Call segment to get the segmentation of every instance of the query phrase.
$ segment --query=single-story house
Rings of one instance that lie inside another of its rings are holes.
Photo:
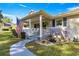
[[[65,37],[67,35],[70,39],[74,39],[73,38],[78,36],[79,34],[79,25],[78,27],[79,23],[79,10],[76,10],[70,11],[66,13],[60,14],[55,16],[47,14],[45,11],[41,10],[37,12],[32,11],[31,13],[26,16],[22,18],[22,22],[24,27],[22,28],[26,28],[29,27],[29,35],[35,35],[35,34],[39,36],[40,38],[50,34],[51,32],[52,34],[55,33],[55,34],[58,33],[60,34],[61,32]]]

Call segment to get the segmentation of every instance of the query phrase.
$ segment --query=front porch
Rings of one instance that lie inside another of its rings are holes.
[[[50,34],[50,28],[52,25],[52,16],[48,15],[48,14],[41,10],[41,11],[31,14],[24,18],[23,21],[25,24],[27,22],[28,23],[29,33],[30,33],[29,36],[30,36],[34,35],[39,37],[40,39],[44,37],[45,36],[46,36]]]
[[[28,27],[28,29],[25,29],[25,31],[24,32],[26,32],[26,34],[28,34],[29,36],[34,36],[41,39],[41,38],[45,38],[51,34],[53,35],[60,35],[63,36],[66,39],[67,38],[68,39],[69,38],[69,39],[73,39],[74,38],[74,35],[75,33],[74,33],[73,29],[71,29],[69,28],[69,22],[68,19],[66,17],[63,17],[61,18],[61,17],[60,18],[54,18],[54,16],[51,16],[49,15],[45,12],[41,10],[39,12],[32,12],[29,15],[23,18],[22,20],[24,24],[24,26],[26,26],[26,27],[23,28],[27,28]],[[26,24],[27,24],[27,27]],[[24,29],[23,30],[24,30]],[[27,36],[27,35],[26,35]]]

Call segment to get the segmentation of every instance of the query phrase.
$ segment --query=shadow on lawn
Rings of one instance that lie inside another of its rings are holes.
[[[1,42],[0,47],[0,56],[9,56],[9,50],[11,45],[21,40],[22,39],[13,37],[11,33],[9,32],[10,33],[6,33],[0,34],[0,44]],[[5,41],[5,42],[4,43],[4,41]]]
[[[79,56],[79,44],[77,43],[73,44],[71,45],[70,46],[68,50],[70,53],[67,55],[72,56]],[[77,44],[77,48],[76,45],[76,44]]]
[[[39,55],[39,56],[52,56],[52,55],[56,56],[56,55],[61,56],[61,53],[62,53],[61,49],[58,48],[58,47],[54,47],[53,46],[51,47],[51,46],[49,46],[47,47],[47,46],[40,45],[35,43],[30,43],[30,44],[28,44],[27,48],[30,49],[30,51],[31,51],[37,55]],[[30,47],[30,46],[32,46]],[[60,52],[58,53],[58,52]],[[31,48],[32,47],[32,48]]]
[[[16,39],[13,40],[12,38],[9,42],[5,43],[0,45],[0,56],[9,56],[9,50],[11,45],[21,40],[19,39],[14,40]]]
[[[37,55],[40,56],[78,56],[79,54],[79,43],[70,43],[64,44],[60,44],[49,46],[45,46],[37,44],[33,42],[32,42],[28,44],[26,44],[26,46],[29,50],[30,48],[30,52],[31,51]]]

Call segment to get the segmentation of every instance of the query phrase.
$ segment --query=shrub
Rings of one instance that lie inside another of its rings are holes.
[[[57,39],[53,36],[55,35],[49,35],[48,37],[50,42],[56,43],[55,42],[57,41],[54,39]]]
[[[47,41],[42,41],[42,43],[45,43]]]
[[[55,38],[53,38],[48,40],[51,42],[56,43],[56,42]]]
[[[9,31],[9,29],[1,29],[4,31]]]

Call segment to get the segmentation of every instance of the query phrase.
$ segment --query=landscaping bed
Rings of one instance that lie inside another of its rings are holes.
[[[78,42],[72,43],[67,43],[61,44],[57,44],[49,46],[41,45],[34,42],[29,42],[31,43],[26,44],[26,47],[35,54],[39,56],[79,56],[79,43]]]
[[[1,33],[0,36],[0,56],[9,56],[10,54],[9,55],[10,50],[9,52],[10,49],[10,46],[15,43],[19,41],[21,41],[21,39],[19,38],[13,37],[12,33],[10,32],[3,32],[5,33]]]

